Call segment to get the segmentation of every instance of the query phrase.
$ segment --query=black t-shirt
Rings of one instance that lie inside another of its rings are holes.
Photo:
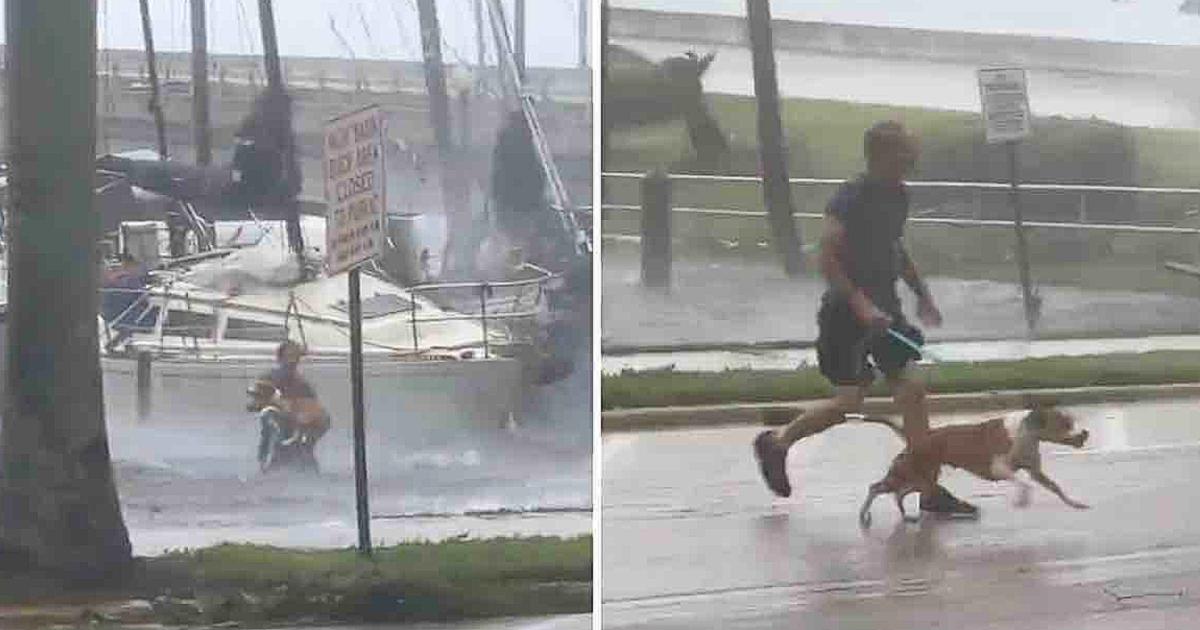
[[[853,284],[864,292],[878,308],[890,314],[900,314],[900,303],[895,286],[901,270],[900,246],[909,207],[907,188],[903,185],[892,186],[871,181],[864,176],[860,176],[841,185],[828,204],[825,215],[837,218],[845,228],[846,246],[844,263],[846,272]],[[845,299],[846,296],[835,295],[831,289],[827,294],[827,299]]]

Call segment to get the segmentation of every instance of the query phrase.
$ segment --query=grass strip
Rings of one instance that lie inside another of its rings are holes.
[[[983,391],[1161,384],[1200,382],[1200,351],[1158,351],[1154,352],[1028,359],[1014,361],[958,362],[929,365],[926,369],[929,393],[962,393]],[[795,370],[764,370],[740,369],[717,372],[679,372],[671,370],[628,371],[602,377],[602,409],[634,408],[806,400],[823,398],[833,394],[830,385],[813,366]],[[886,389],[881,378],[873,387],[873,395],[885,395]]]
[[[252,625],[285,622],[362,622],[451,621],[475,618],[585,613],[592,609],[592,537],[568,538],[517,538],[406,544],[377,548],[369,559],[359,555],[355,549],[303,550],[244,544],[224,544],[203,549],[172,551],[157,557],[138,558],[128,578],[105,585],[78,585],[68,588],[46,577],[9,575],[0,581],[0,605],[52,606],[84,601],[141,601],[141,616],[130,617],[109,607],[96,606],[93,619],[191,625],[235,622]]]

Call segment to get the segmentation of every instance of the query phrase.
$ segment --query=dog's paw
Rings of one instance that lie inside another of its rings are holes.
[[[1023,509],[1029,507],[1032,501],[1032,494],[1031,489],[1027,486],[1021,486],[1018,491],[1014,501],[1014,506]]]
[[[859,515],[859,524],[861,528],[866,528],[870,527],[872,521],[872,517],[870,511],[862,511]]]
[[[1071,501],[1067,503],[1069,506],[1078,510],[1088,510],[1092,508],[1089,505],[1075,501]]]
[[[902,518],[904,522],[909,523],[915,523],[919,522],[921,517],[918,515],[911,515],[905,514]]]

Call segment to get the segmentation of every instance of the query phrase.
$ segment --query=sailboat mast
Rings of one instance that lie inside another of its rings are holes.
[[[207,35],[206,0],[191,0],[192,50],[193,123],[194,139],[197,165],[206,166],[212,162],[212,155],[208,64]]]
[[[148,67],[148,78],[150,83],[151,97],[149,108],[154,117],[155,122],[160,159],[164,160],[168,159],[168,151],[164,116],[162,108],[158,79],[157,66],[149,8],[149,0],[140,0],[140,8],[145,50]]]

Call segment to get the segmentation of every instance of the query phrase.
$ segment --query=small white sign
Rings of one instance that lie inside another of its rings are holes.
[[[381,255],[384,241],[385,177],[383,154],[383,121],[377,105],[338,117],[326,124],[324,138],[325,199],[327,203],[326,262],[329,274],[337,274]]]
[[[1028,99],[1026,76],[1024,69],[1008,68],[1000,69],[982,69],[978,71],[978,78],[987,143],[997,143],[1019,140],[1029,135],[1031,130],[1031,117]]]

